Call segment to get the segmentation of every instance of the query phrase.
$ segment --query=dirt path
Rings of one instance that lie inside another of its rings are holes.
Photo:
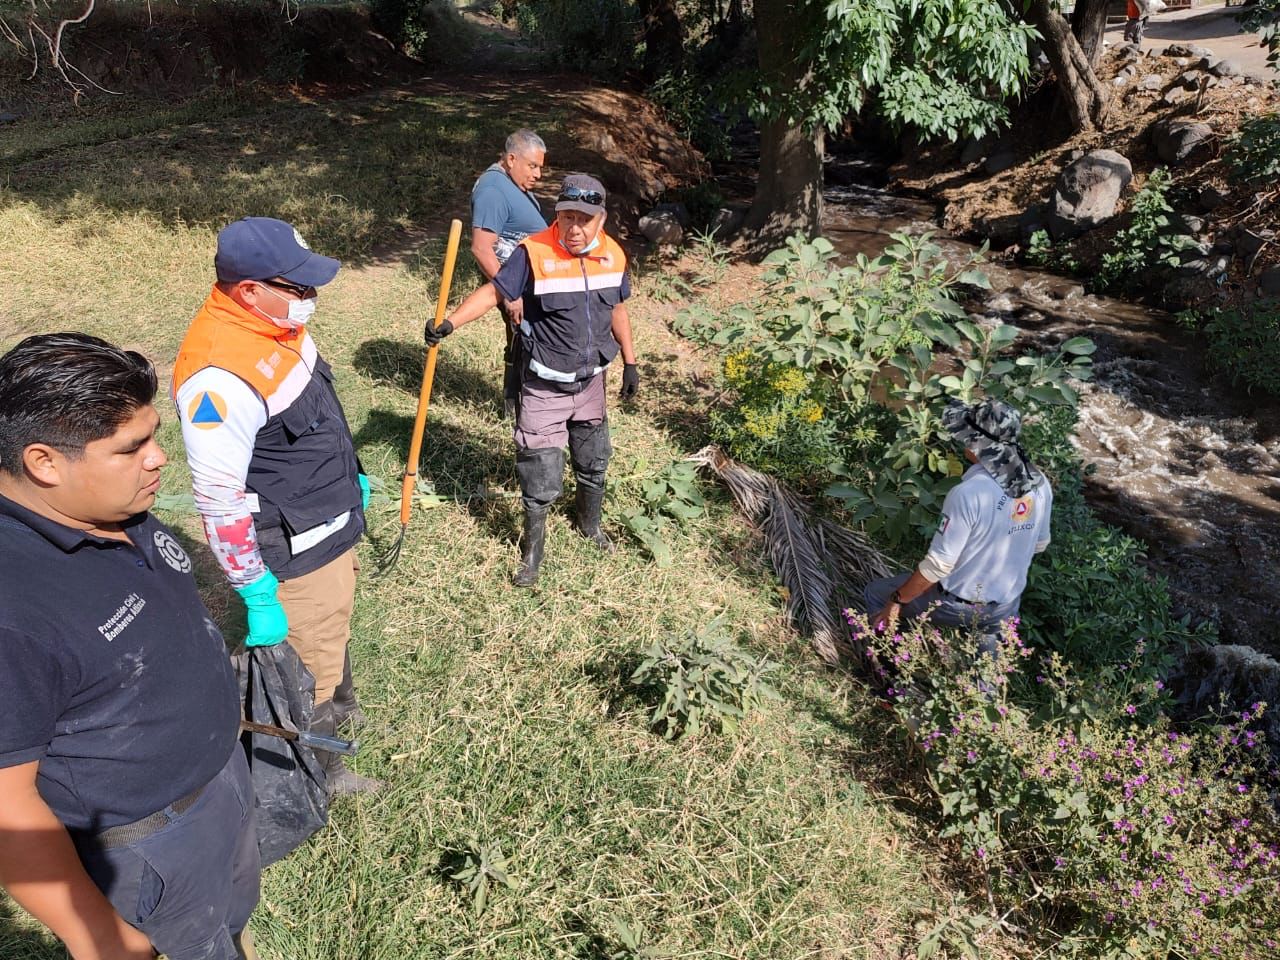
[[[1268,67],[1266,49],[1258,45],[1258,35],[1243,30],[1236,19],[1240,7],[1219,7],[1206,9],[1202,7],[1188,10],[1167,11],[1148,22],[1142,45],[1144,50],[1157,52],[1171,43],[1189,43],[1207,47],[1217,56],[1234,61],[1245,74],[1276,79],[1280,76]],[[1106,39],[1115,45],[1122,42],[1123,22],[1119,22],[1107,28]]]

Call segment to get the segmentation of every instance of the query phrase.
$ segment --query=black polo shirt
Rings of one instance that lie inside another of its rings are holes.
[[[100,830],[146,817],[208,782],[221,770],[238,741],[239,696],[223,640],[196,590],[190,559],[170,531],[147,513],[128,523],[129,545],[54,523],[0,496],[0,767],[39,760],[37,789],[68,830]]]

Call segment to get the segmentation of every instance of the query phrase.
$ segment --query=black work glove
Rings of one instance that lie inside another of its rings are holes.
[[[635,397],[638,391],[639,383],[638,369],[636,364],[624,364],[621,389],[620,392],[620,398],[624,400],[629,400]]]
[[[438,327],[434,325],[432,318],[428,317],[424,330],[424,339],[428,347],[435,347],[447,336],[454,331],[452,323],[448,320],[443,321]]]

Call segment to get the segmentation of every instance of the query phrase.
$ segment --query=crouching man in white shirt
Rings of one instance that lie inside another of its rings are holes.
[[[970,407],[953,400],[943,415],[944,425],[963,447],[971,466],[944,500],[940,525],[923,560],[914,571],[868,583],[864,593],[873,628],[927,615],[934,624],[967,628],[983,634],[983,650],[991,650],[1004,622],[1017,615],[1032,558],[1049,546],[1052,491],[1049,481],[1031,462],[1018,442],[1022,418],[1015,408],[998,400],[985,400]]]

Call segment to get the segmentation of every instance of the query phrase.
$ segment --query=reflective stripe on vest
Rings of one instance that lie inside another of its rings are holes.
[[[545,230],[526,238],[522,243],[528,254],[533,283],[533,295],[538,298],[544,320],[540,323],[524,323],[521,331],[532,343],[528,366],[534,376],[553,382],[569,384],[595,376],[605,368],[598,360],[609,361],[618,352],[610,332],[613,318],[599,295],[620,290],[625,274],[626,256],[620,245],[603,231],[598,232],[599,246],[588,255],[574,256],[560,244],[558,225],[554,224]],[[556,327],[555,333],[538,329],[544,324]],[[569,369],[561,368],[565,361],[577,364]],[[621,302],[616,295],[611,302]],[[560,363],[546,362],[558,358]]]

